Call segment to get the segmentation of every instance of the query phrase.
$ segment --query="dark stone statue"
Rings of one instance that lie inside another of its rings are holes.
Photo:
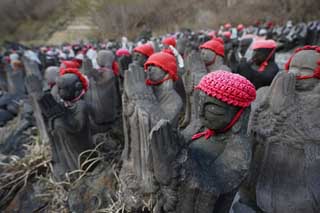
[[[221,39],[215,38],[201,45],[200,48],[201,58],[205,65],[206,65],[207,71],[208,73],[211,72],[218,70],[230,70],[228,67],[224,66],[224,55],[225,57],[224,48],[224,43]]]
[[[79,70],[72,68],[61,70],[59,78],[57,79],[58,93],[61,101],[57,102],[50,92],[42,94],[41,81],[34,75],[29,76],[26,80],[28,87],[28,91],[38,91],[39,101],[40,107],[45,119],[47,128],[49,135],[52,152],[52,156],[54,175],[58,180],[62,180],[66,177],[66,173],[79,169],[81,165],[87,156],[80,153],[93,148],[93,143],[92,143],[89,119],[89,112],[85,101],[81,100],[82,97],[88,89],[88,81],[85,76],[80,73]]]
[[[274,60],[275,58],[276,43],[272,40],[263,40],[261,41],[255,41],[252,45],[253,51],[253,55],[251,61],[245,62],[240,63],[236,69],[235,72],[245,77],[252,82],[257,89],[264,86],[269,86],[277,73],[278,73],[279,69],[277,65]]]
[[[120,117],[121,110],[120,97],[118,83],[116,76],[112,68],[112,65],[115,58],[114,54],[109,50],[101,50],[98,54],[97,61],[100,68],[87,70],[86,73],[90,81],[90,87],[88,92],[85,97],[85,101],[86,101],[90,108],[90,117],[92,125],[92,129],[94,133],[98,133],[105,132],[111,128]]]
[[[57,67],[51,66],[45,69],[44,79],[46,83],[44,86],[44,90],[50,90],[51,93],[53,97],[57,98],[58,96],[58,87],[56,83],[57,79],[59,75],[59,68]]]
[[[205,43],[200,46],[200,53],[194,51],[188,56],[186,64],[187,65],[186,74],[184,78],[184,82],[186,93],[186,107],[184,120],[181,124],[181,128],[185,128],[184,132],[183,134],[189,137],[199,130],[200,125],[199,114],[199,110],[195,107],[199,100],[199,96],[198,92],[193,90],[194,86],[198,84],[200,80],[205,74],[219,70],[223,70],[227,71],[231,69],[223,65],[224,49],[223,41],[219,39],[215,39],[209,41]]]
[[[274,79],[270,87],[265,87],[258,91],[258,98],[253,106],[249,126],[249,131],[253,137],[254,154],[253,162],[250,169],[250,174],[248,179],[242,187],[240,192],[240,202],[235,205],[236,212],[246,212],[241,210],[245,206],[260,212],[272,212],[276,213],[285,212],[290,212],[294,213],[303,212],[315,213],[320,211],[319,201],[320,199],[320,182],[319,139],[320,135],[319,126],[320,113],[318,111],[320,104],[319,99],[320,83],[320,48],[307,46],[296,51],[287,64],[287,72],[278,73]]]
[[[125,76],[123,100],[123,109],[125,140],[125,147],[122,156],[123,163],[119,178],[123,181],[122,189],[124,200],[128,209],[137,210],[142,207],[144,198],[149,196],[155,189],[152,174],[150,170],[150,161],[149,157],[150,147],[150,140],[148,136],[153,126],[161,119],[169,120],[173,127],[177,129],[179,115],[182,108],[182,100],[173,88],[173,82],[177,80],[177,67],[175,57],[166,53],[161,52],[151,55],[145,64],[147,76],[146,81],[144,70],[137,64],[131,64]]]
[[[132,56],[133,63],[134,63],[142,67],[143,67],[148,58],[154,53],[154,51],[153,47],[149,44],[143,44],[134,48]]]
[[[179,134],[173,130],[169,122],[162,120],[153,128],[150,136],[152,169],[157,187],[155,201],[154,212],[204,213],[221,212],[229,212],[235,193],[240,184],[246,176],[248,171],[251,159],[251,145],[247,132],[247,123],[250,111],[249,107],[251,102],[255,99],[255,90],[253,85],[247,80],[239,75],[224,71],[217,71],[204,76],[196,88],[200,90],[201,97],[201,101],[199,102],[201,122],[205,130],[194,135],[192,139],[186,140]],[[237,97],[234,96],[234,91],[237,91]]]
[[[26,95],[26,90],[24,86],[25,72],[23,64],[20,60],[16,60],[12,62],[12,66],[8,65],[6,68],[7,73],[8,91],[8,92],[17,96],[21,97]]]

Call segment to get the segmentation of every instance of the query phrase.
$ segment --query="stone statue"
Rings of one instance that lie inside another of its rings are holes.
[[[19,97],[25,96],[26,94],[26,90],[24,86],[25,74],[26,76],[23,63],[19,60],[11,61],[12,67],[7,66],[6,69],[7,73],[8,91],[10,93],[15,95]]]
[[[200,59],[197,51],[190,54],[187,60],[187,71],[186,75],[184,79],[185,80],[184,84],[186,89],[186,105],[185,116],[184,120],[180,126],[185,129],[183,134],[189,137],[195,133],[199,129],[200,125],[199,117],[199,113],[195,106],[199,100],[199,96],[198,92],[193,90],[194,86],[196,86],[204,75],[210,72],[213,72],[220,69],[226,71],[230,69],[223,64],[224,50],[223,40],[217,38],[204,43],[200,47]]]
[[[132,57],[130,53],[127,49],[120,49],[116,51],[117,61],[117,63],[119,67],[119,75],[121,79],[121,81],[124,77],[124,73],[127,69],[128,71],[129,64],[132,63]]]
[[[177,129],[179,115],[182,108],[182,100],[173,88],[173,83],[178,79],[177,70],[177,66],[175,57],[163,52],[152,54],[145,64],[145,71],[147,74],[147,79],[145,79],[145,74],[143,69],[138,65],[134,63],[130,65],[129,69],[125,75],[123,101],[123,111],[125,138],[125,147],[122,156],[123,163],[119,178],[123,181],[122,189],[124,200],[129,209],[138,211],[141,207],[143,203],[143,199],[149,195],[154,191],[153,177],[149,167],[149,150],[150,144],[148,136],[153,126],[161,119],[169,120],[173,127]]]
[[[134,63],[142,67],[143,67],[148,58],[154,53],[154,51],[153,47],[149,44],[143,44],[134,48],[132,57],[133,63]]]
[[[218,38],[215,38],[205,43],[200,46],[201,60],[205,63],[206,67],[208,73],[217,70],[230,70],[229,68],[223,65],[224,61],[225,52],[224,47],[224,41]]]
[[[200,110],[200,116],[201,122],[204,127],[204,131],[196,134],[187,140],[171,128],[170,122],[162,120],[153,128],[150,136],[152,169],[157,187],[155,198],[154,212],[200,213],[224,212],[228,212],[237,189],[246,176],[248,171],[251,159],[251,145],[247,132],[247,123],[250,111],[249,107],[251,102],[255,99],[256,93],[254,86],[246,79],[242,76],[225,71],[217,71],[205,75],[195,89],[200,90],[201,99],[198,103]]]
[[[58,88],[56,82],[57,79],[59,75],[59,68],[57,67],[51,66],[45,69],[44,79],[46,83],[45,88],[46,89],[50,90],[51,93],[54,98],[58,97]]]
[[[102,50],[98,52],[97,61],[100,68],[98,69],[90,69],[86,71],[86,75],[87,74],[90,81],[90,87],[88,92],[85,97],[85,101],[86,101],[90,108],[90,118],[91,120],[93,133],[105,132],[111,128],[120,117],[121,109],[121,103],[119,89],[116,74],[112,68],[113,63],[115,58],[114,54],[109,50]]]
[[[86,155],[81,155],[82,152],[93,148],[93,143],[92,143],[89,119],[89,112],[86,103],[81,99],[88,89],[88,81],[86,77],[80,73],[79,69],[73,68],[69,68],[60,70],[60,75],[57,80],[58,94],[61,99],[58,103],[50,92],[42,94],[41,81],[34,75],[29,76],[26,80],[28,87],[28,91],[33,92],[38,92],[39,102],[40,107],[45,119],[46,125],[49,135],[52,152],[52,159],[55,179],[62,180],[66,177],[66,173],[79,169],[81,165],[86,158]]]
[[[277,73],[278,73],[279,69],[277,65],[274,60],[275,58],[276,45],[275,41],[271,40],[259,40],[252,43],[253,55],[251,61],[240,63],[236,69],[235,72],[245,77],[251,81],[257,89],[264,86],[269,86]]]
[[[307,47],[297,49],[286,65],[287,71],[278,73],[271,85],[258,91],[258,98],[252,109],[249,125],[249,131],[253,138],[254,153],[249,178],[241,188],[240,198],[240,202],[234,206],[235,212],[248,212],[242,210],[249,208],[262,212],[272,212],[276,213],[285,212],[290,212],[294,213],[301,212],[320,212],[319,202],[320,196],[320,162],[319,160],[320,150],[318,142],[320,137],[319,124],[320,114],[317,109],[320,107],[319,96],[320,86],[319,82],[320,74],[320,47],[316,46],[305,46]]]

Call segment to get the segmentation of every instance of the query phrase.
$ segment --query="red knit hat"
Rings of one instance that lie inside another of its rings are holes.
[[[136,52],[138,52],[149,57],[154,53],[154,51],[153,47],[149,44],[145,44],[135,47],[133,51]]]
[[[262,49],[273,49],[265,60],[260,66],[258,70],[259,72],[263,72],[268,65],[268,63],[271,58],[274,54],[275,53],[277,44],[276,43],[274,40],[257,40],[252,44],[252,48],[253,50]]]
[[[229,29],[233,26],[229,23],[226,23],[224,26],[225,29]]]
[[[248,107],[251,103],[251,102],[255,100],[256,96],[256,90],[253,84],[243,76],[225,71],[220,70],[218,71],[212,72],[206,75],[201,79],[199,84],[194,88],[200,90],[212,97],[214,97],[226,103],[234,106],[243,107]]]
[[[223,31],[223,36],[228,39],[230,39],[232,35],[233,34],[229,31],[225,31],[224,33]]]
[[[219,40],[214,38],[214,39],[211,40],[206,42],[199,47],[202,49],[208,49],[214,51],[216,54],[221,56],[224,57],[224,47],[223,40],[221,43],[221,39]]]
[[[163,52],[174,56],[174,52],[169,48],[166,48],[161,51],[162,52]]]
[[[272,49],[276,48],[277,45],[275,41],[273,40],[257,40],[252,44],[252,48],[253,50],[260,49]]]
[[[167,72],[172,80],[175,81],[178,79],[177,68],[176,58],[172,55],[164,52],[159,52],[150,56],[144,65],[144,68],[147,72],[148,67],[151,65],[153,65],[159,67],[166,72]]]
[[[211,72],[203,77],[198,85],[195,89],[199,89],[208,95],[226,103],[234,106],[241,107],[229,123],[228,125],[221,129],[214,130],[212,129],[207,129],[204,131],[196,134],[192,136],[192,140],[196,140],[204,136],[206,140],[213,136],[220,133],[224,133],[230,130],[233,126],[240,118],[242,114],[245,110],[251,103],[256,97],[256,92],[255,88],[251,82],[242,76],[225,71],[219,71]]]
[[[116,56],[119,57],[124,56],[122,55],[129,56],[130,56],[130,52],[126,49],[122,48],[123,49],[118,49],[116,52]]]
[[[84,92],[86,92],[87,91],[89,87],[89,83],[88,78],[84,75],[76,68],[63,68],[61,69],[60,70],[60,76],[62,76],[69,73],[71,74],[75,74],[79,79],[82,84]]]
[[[242,31],[244,29],[244,25],[243,24],[239,24],[237,27],[238,32],[239,31]]]
[[[61,64],[62,65],[66,66],[63,68],[80,68],[81,64],[77,61],[73,60],[74,61],[62,61]]]
[[[169,37],[165,38],[162,42],[162,44],[169,46],[172,45],[170,46],[176,47],[176,39],[173,37]]]

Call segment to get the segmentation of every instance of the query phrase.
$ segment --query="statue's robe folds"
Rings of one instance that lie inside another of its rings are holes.
[[[320,145],[319,141],[320,135],[320,114],[318,110],[320,106],[319,84],[312,91],[300,91],[295,89],[295,78],[292,74],[279,73],[274,80],[271,87],[263,90],[262,99],[256,104],[251,117],[249,125],[250,131],[254,137],[254,159],[250,173],[249,179],[246,185],[248,189],[243,192],[255,192],[251,197],[256,197],[256,204],[263,212],[290,212],[294,213],[303,212],[320,212]],[[244,201],[249,198],[246,193],[242,196]],[[282,79],[283,74],[288,76]]]
[[[52,156],[53,166],[55,177],[59,180],[64,179],[66,173],[79,169],[80,169],[80,165],[85,159],[85,154],[80,159],[79,155],[86,150],[93,149],[93,145],[91,137],[90,127],[89,122],[89,113],[88,108],[86,104],[83,100],[80,100],[72,106],[66,109],[64,113],[60,117],[51,118],[47,120],[47,125],[52,151]]]

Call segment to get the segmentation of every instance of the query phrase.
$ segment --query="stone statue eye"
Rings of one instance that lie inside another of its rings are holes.
[[[213,104],[209,104],[205,106],[205,111],[206,111],[210,113],[219,114],[224,114],[225,112],[224,108],[218,105]]]

